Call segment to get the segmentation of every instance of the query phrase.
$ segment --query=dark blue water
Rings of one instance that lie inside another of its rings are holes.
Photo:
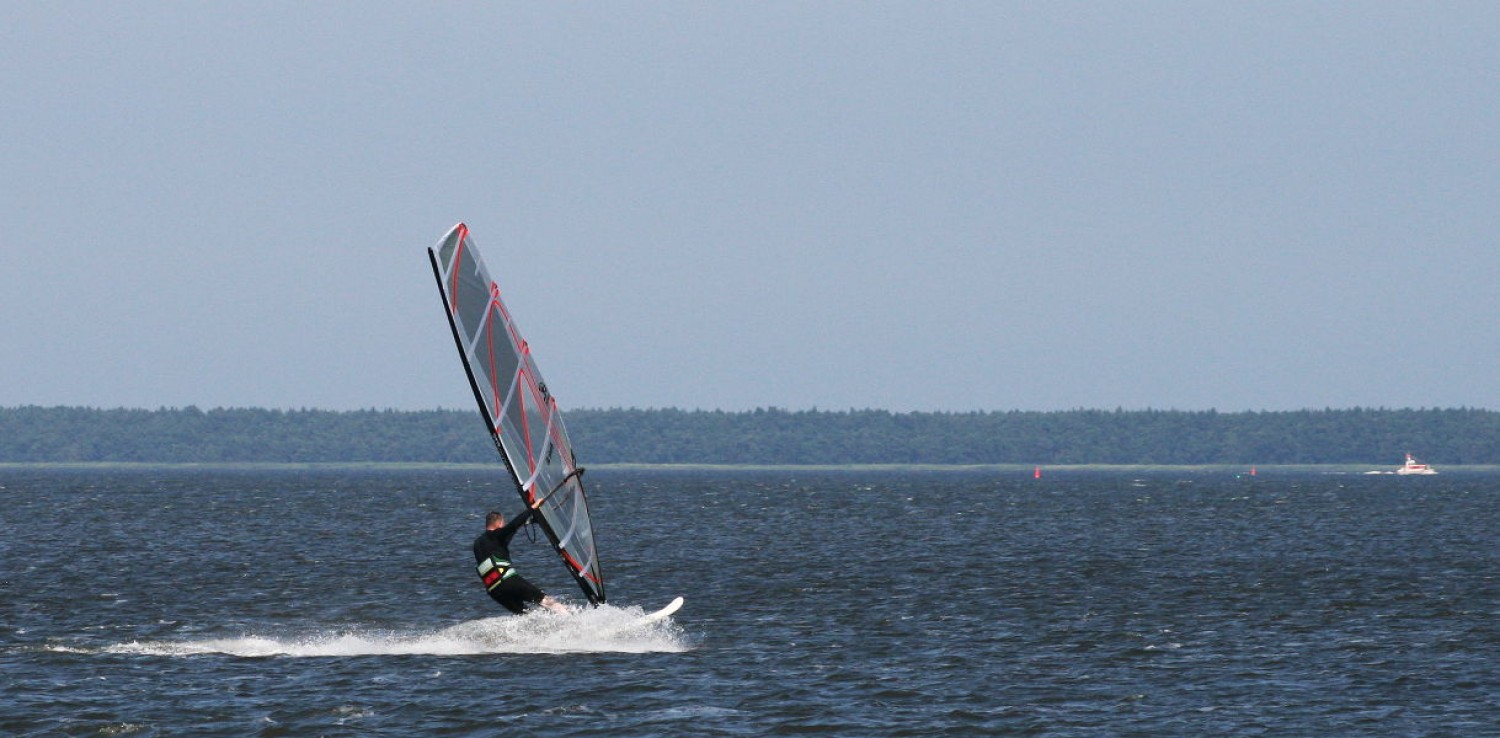
[[[515,512],[514,494],[482,471],[8,470],[0,478],[0,735],[391,736],[1033,735],[1038,736],[1500,736],[1500,588],[1496,558],[1500,477],[1451,474],[1430,478],[1319,476],[1050,475],[1042,479],[978,473],[705,473],[596,470],[588,476],[612,605],[569,617],[502,617],[472,575],[469,545],[493,499]],[[580,598],[544,543],[519,540],[512,550],[531,579],[577,604]],[[640,627],[636,618],[681,593],[688,605],[667,623]]]

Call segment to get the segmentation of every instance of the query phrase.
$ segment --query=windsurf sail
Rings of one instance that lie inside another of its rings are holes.
[[[591,604],[605,603],[605,589],[581,475],[556,402],[536,367],[527,343],[521,336],[463,223],[459,223],[428,253],[457,347],[483,418],[520,496],[528,505],[543,498],[535,518]]]

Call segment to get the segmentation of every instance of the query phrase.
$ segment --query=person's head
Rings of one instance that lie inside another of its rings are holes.
[[[505,525],[505,519],[502,513],[495,511],[491,511],[486,514],[485,521],[485,526],[487,530],[491,530],[496,529]]]

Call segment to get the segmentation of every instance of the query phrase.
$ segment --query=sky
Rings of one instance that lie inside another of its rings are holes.
[[[1360,407],[1500,407],[1500,5],[1489,3],[860,2],[412,3],[371,1],[315,3],[3,3],[0,16],[0,406],[466,409],[473,406],[425,253],[454,223],[465,221],[562,408],[787,409],[929,411],[1110,409],[1263,410]]]

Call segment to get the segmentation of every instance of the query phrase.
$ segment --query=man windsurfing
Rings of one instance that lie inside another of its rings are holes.
[[[479,576],[491,598],[511,612],[517,614],[524,614],[527,604],[539,605],[557,613],[567,614],[566,608],[516,572],[511,562],[508,547],[512,538],[532,517],[537,508],[545,501],[545,497],[540,497],[523,512],[507,523],[502,513],[492,511],[486,514],[485,531],[474,540],[473,547]]]

